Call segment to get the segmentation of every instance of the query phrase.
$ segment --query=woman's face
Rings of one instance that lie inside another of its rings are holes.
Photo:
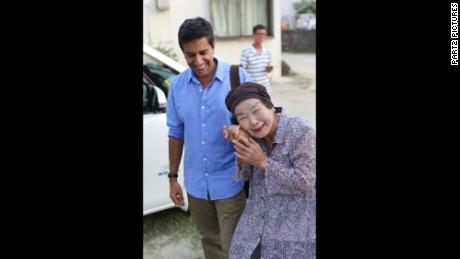
[[[234,108],[235,116],[237,120],[241,127],[245,130],[254,138],[260,139],[266,137],[270,133],[272,128],[274,124],[275,112],[274,108],[267,108],[259,99],[255,98],[251,98],[242,101]]]

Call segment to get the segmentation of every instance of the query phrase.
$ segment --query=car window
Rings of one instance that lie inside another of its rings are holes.
[[[155,112],[159,109],[158,105],[158,101],[156,91],[153,84],[150,83],[149,80],[144,77],[143,86],[143,110],[144,114],[147,113],[151,113]]]
[[[149,100],[148,95],[148,84],[144,83],[143,84],[143,108],[145,113],[147,108],[148,109]]]
[[[150,80],[154,82],[156,86],[160,88],[164,93],[167,98],[169,89],[171,82],[178,74],[168,67],[164,65],[159,63],[152,59],[148,59],[144,57],[144,65],[143,70],[145,75],[149,77]]]

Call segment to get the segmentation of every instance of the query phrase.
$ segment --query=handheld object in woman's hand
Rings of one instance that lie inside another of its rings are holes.
[[[249,139],[250,137],[248,133],[238,125],[232,125],[228,126],[224,126],[224,137],[230,141],[234,140],[234,139],[238,141],[243,138]]]

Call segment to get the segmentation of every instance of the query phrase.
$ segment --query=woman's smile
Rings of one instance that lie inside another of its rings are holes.
[[[261,126],[252,130],[255,132],[260,132],[264,126],[265,125],[261,125]]]

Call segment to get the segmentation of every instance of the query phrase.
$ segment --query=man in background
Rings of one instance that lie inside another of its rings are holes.
[[[271,89],[270,81],[267,74],[273,70],[272,61],[272,56],[270,51],[263,46],[263,43],[267,36],[267,29],[264,25],[258,24],[253,27],[253,44],[242,51],[240,61],[240,65],[247,71],[251,78],[251,81],[263,85],[266,89],[269,94]]]

